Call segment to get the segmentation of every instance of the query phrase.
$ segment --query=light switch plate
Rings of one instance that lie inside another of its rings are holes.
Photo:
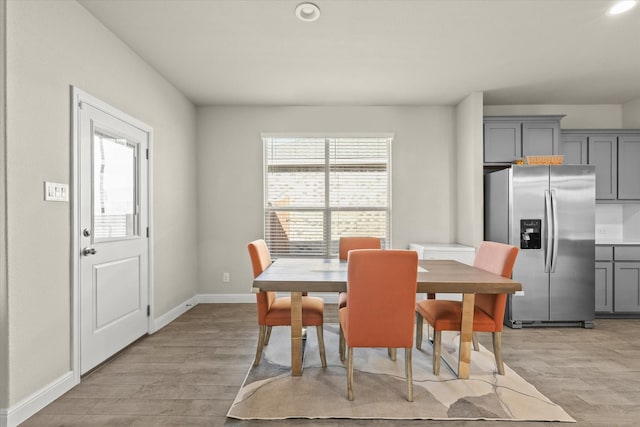
[[[44,181],[44,197],[45,201],[56,201],[69,202],[69,192],[67,184],[50,182]]]

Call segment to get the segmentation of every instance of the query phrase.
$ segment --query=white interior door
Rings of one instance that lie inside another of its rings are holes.
[[[82,102],[78,108],[79,130],[78,158],[79,162],[78,190],[79,204],[79,229],[80,370],[83,374],[148,332],[149,262],[148,231],[148,151],[149,133],[128,122],[125,117],[118,117],[118,111]]]

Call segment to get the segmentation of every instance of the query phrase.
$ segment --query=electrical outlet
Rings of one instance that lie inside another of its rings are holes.
[[[230,282],[230,274],[228,272],[224,272],[223,275],[223,282],[227,283]]]

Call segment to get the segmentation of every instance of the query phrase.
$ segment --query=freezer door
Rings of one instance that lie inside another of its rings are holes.
[[[548,233],[548,213],[545,207],[545,196],[549,188],[549,166],[513,166],[512,171],[510,194],[511,205],[510,232],[510,244],[520,248],[513,272],[513,279],[522,283],[523,295],[518,294],[510,296],[509,307],[507,315],[512,322],[529,321],[547,321],[549,317],[549,275],[545,270],[545,263],[547,259]],[[533,220],[539,220],[541,224],[541,241],[540,248],[534,248],[538,245],[527,246],[522,238],[521,224],[530,224]]]
[[[593,166],[572,166],[550,166],[550,190],[553,201],[555,223],[554,239],[550,280],[550,321],[593,321],[595,314],[595,171]]]

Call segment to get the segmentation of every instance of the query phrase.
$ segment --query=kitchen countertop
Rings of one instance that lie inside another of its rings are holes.
[[[471,251],[475,252],[475,248],[473,247],[460,244],[456,243],[439,243],[419,242],[413,243],[412,241],[411,245],[418,245],[424,247],[425,249],[432,250],[457,251]]]
[[[640,240],[630,241],[626,241],[614,239],[599,239],[594,243],[597,245],[640,245]]]

